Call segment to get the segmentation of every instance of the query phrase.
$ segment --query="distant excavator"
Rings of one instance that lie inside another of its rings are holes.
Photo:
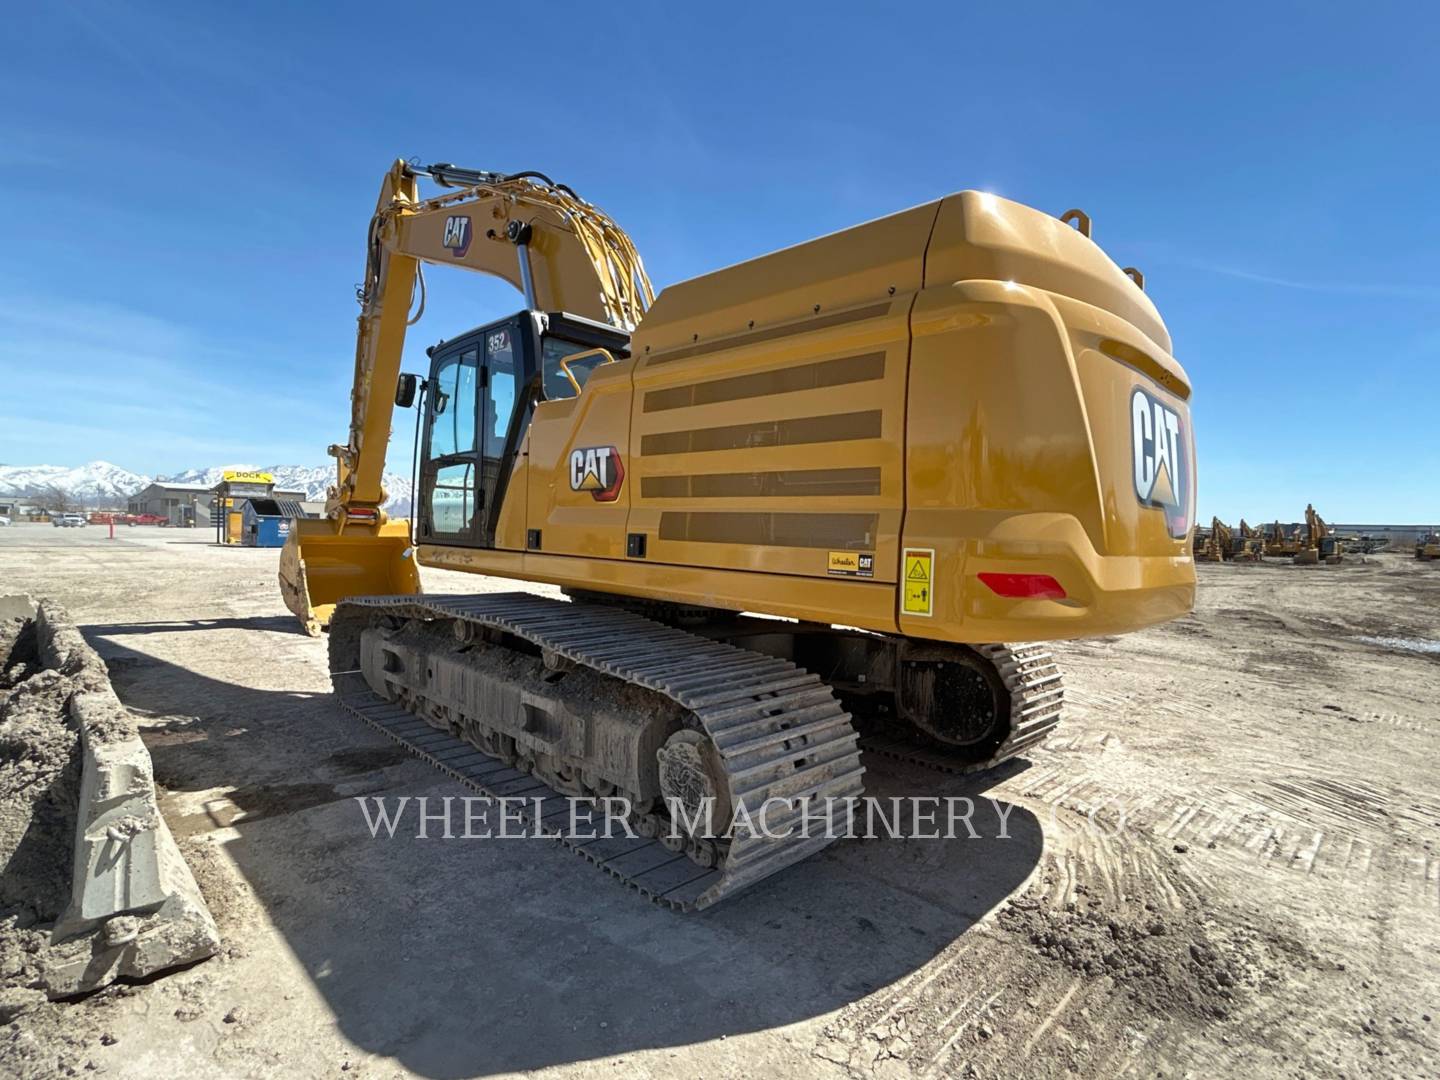
[[[1232,530],[1217,517],[1212,517],[1212,522],[1208,533],[1200,543],[1195,556],[1198,561],[1217,562],[1224,561],[1232,551]]]
[[[1299,552],[1301,545],[1297,535],[1288,531],[1277,519],[1273,524],[1262,527],[1263,539],[1263,554],[1267,556],[1292,558]]]
[[[1331,529],[1310,503],[1306,505],[1303,544],[1292,558],[1295,563],[1301,565],[1314,565],[1321,561],[1332,564],[1339,564],[1343,558],[1338,542]]]
[[[1238,534],[1232,539],[1232,559],[1237,562],[1245,562],[1249,563],[1260,562],[1264,553],[1264,539],[1260,531],[1252,527],[1242,518],[1240,522]]]
[[[966,191],[669,287],[656,298],[631,239],[601,210],[538,172],[506,174],[399,162],[388,171],[368,230],[348,442],[330,448],[339,472],[322,519],[296,522],[280,561],[283,598],[311,634],[328,625],[334,687],[347,708],[481,792],[524,797],[544,829],[564,796],[623,802],[632,836],[569,846],[643,893],[679,909],[703,908],[827,845],[834,829],[796,830],[819,814],[829,825],[862,790],[859,746],[957,771],[986,769],[1035,747],[1059,721],[1064,691],[1045,639],[1125,633],[1192,610],[1195,468],[1187,380],[1138,270],[1120,268],[1090,239],[1091,218],[1075,209],[1057,218],[984,192]],[[434,343],[424,379],[399,371],[406,331],[424,308],[423,264],[471,270],[509,280],[526,298],[523,310]],[[394,406],[420,403],[414,521],[388,519],[381,482]],[[569,602],[522,592],[421,595],[419,565],[561,586]],[[422,197],[422,178],[448,190]],[[768,810],[767,830],[746,827]]]
[[[1238,533],[1217,517],[1213,517],[1210,529],[1204,537],[1197,536],[1194,551],[1196,560],[1213,562],[1230,561],[1241,563],[1259,562],[1263,552],[1263,543],[1258,532],[1252,528],[1242,519]]]

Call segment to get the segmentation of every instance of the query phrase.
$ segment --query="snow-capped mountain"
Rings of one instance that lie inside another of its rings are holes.
[[[127,471],[105,462],[98,461],[74,468],[44,465],[30,466],[0,466],[0,496],[43,496],[48,490],[59,489],[74,499],[88,503],[119,504],[154,481],[212,486],[220,482],[226,470],[258,471],[271,473],[279,490],[304,492],[306,500],[323,501],[328,486],[334,482],[334,466],[305,466],[279,465],[259,467],[246,464],[234,464],[192,469],[152,477]],[[383,478],[388,497],[386,511],[403,515],[409,511],[411,487],[409,477],[388,471]]]
[[[267,466],[263,467],[249,464],[227,464],[201,468],[189,469],[174,473],[167,473],[156,478],[163,482],[203,485],[209,487],[221,482],[226,471],[263,472],[272,474],[277,488],[290,491],[305,491],[307,499],[324,499],[327,485],[334,482],[335,471],[333,466]]]
[[[40,495],[51,489],[59,489],[77,500],[122,500],[150,483],[148,476],[131,472],[103,461],[95,461],[78,467],[69,467],[45,465],[27,466],[0,465],[0,494],[19,496]]]

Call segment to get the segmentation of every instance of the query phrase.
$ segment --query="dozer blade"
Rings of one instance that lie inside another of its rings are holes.
[[[294,520],[280,558],[279,581],[283,599],[311,636],[318,636],[330,620],[335,605],[343,599],[371,595],[417,594],[422,591],[407,520],[391,520],[379,525],[349,524],[340,532],[332,519]]]

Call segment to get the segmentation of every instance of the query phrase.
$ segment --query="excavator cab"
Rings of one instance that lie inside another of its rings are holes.
[[[578,395],[597,366],[629,357],[629,335],[606,324],[567,313],[526,311],[442,341],[428,350],[431,366],[418,399],[422,408],[418,488],[412,504],[413,520],[390,519],[382,512],[346,511],[343,517],[295,521],[281,557],[280,578],[284,600],[312,636],[320,635],[338,601],[354,596],[419,594],[422,590],[413,549],[419,543],[449,547],[494,548],[497,523],[511,474],[537,402]],[[406,375],[397,384],[394,403],[406,408],[417,401],[415,376]]]
[[[525,311],[439,343],[429,350],[431,362],[423,404],[418,496],[414,505],[416,542],[453,547],[494,548],[497,524],[511,475],[537,403],[579,394],[590,374],[601,364],[628,357],[629,335],[612,327],[570,314]]]

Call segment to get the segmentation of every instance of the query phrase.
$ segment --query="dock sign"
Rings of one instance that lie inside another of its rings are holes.
[[[933,616],[934,587],[933,576],[934,549],[906,548],[904,552],[902,588],[902,614],[928,617]]]

